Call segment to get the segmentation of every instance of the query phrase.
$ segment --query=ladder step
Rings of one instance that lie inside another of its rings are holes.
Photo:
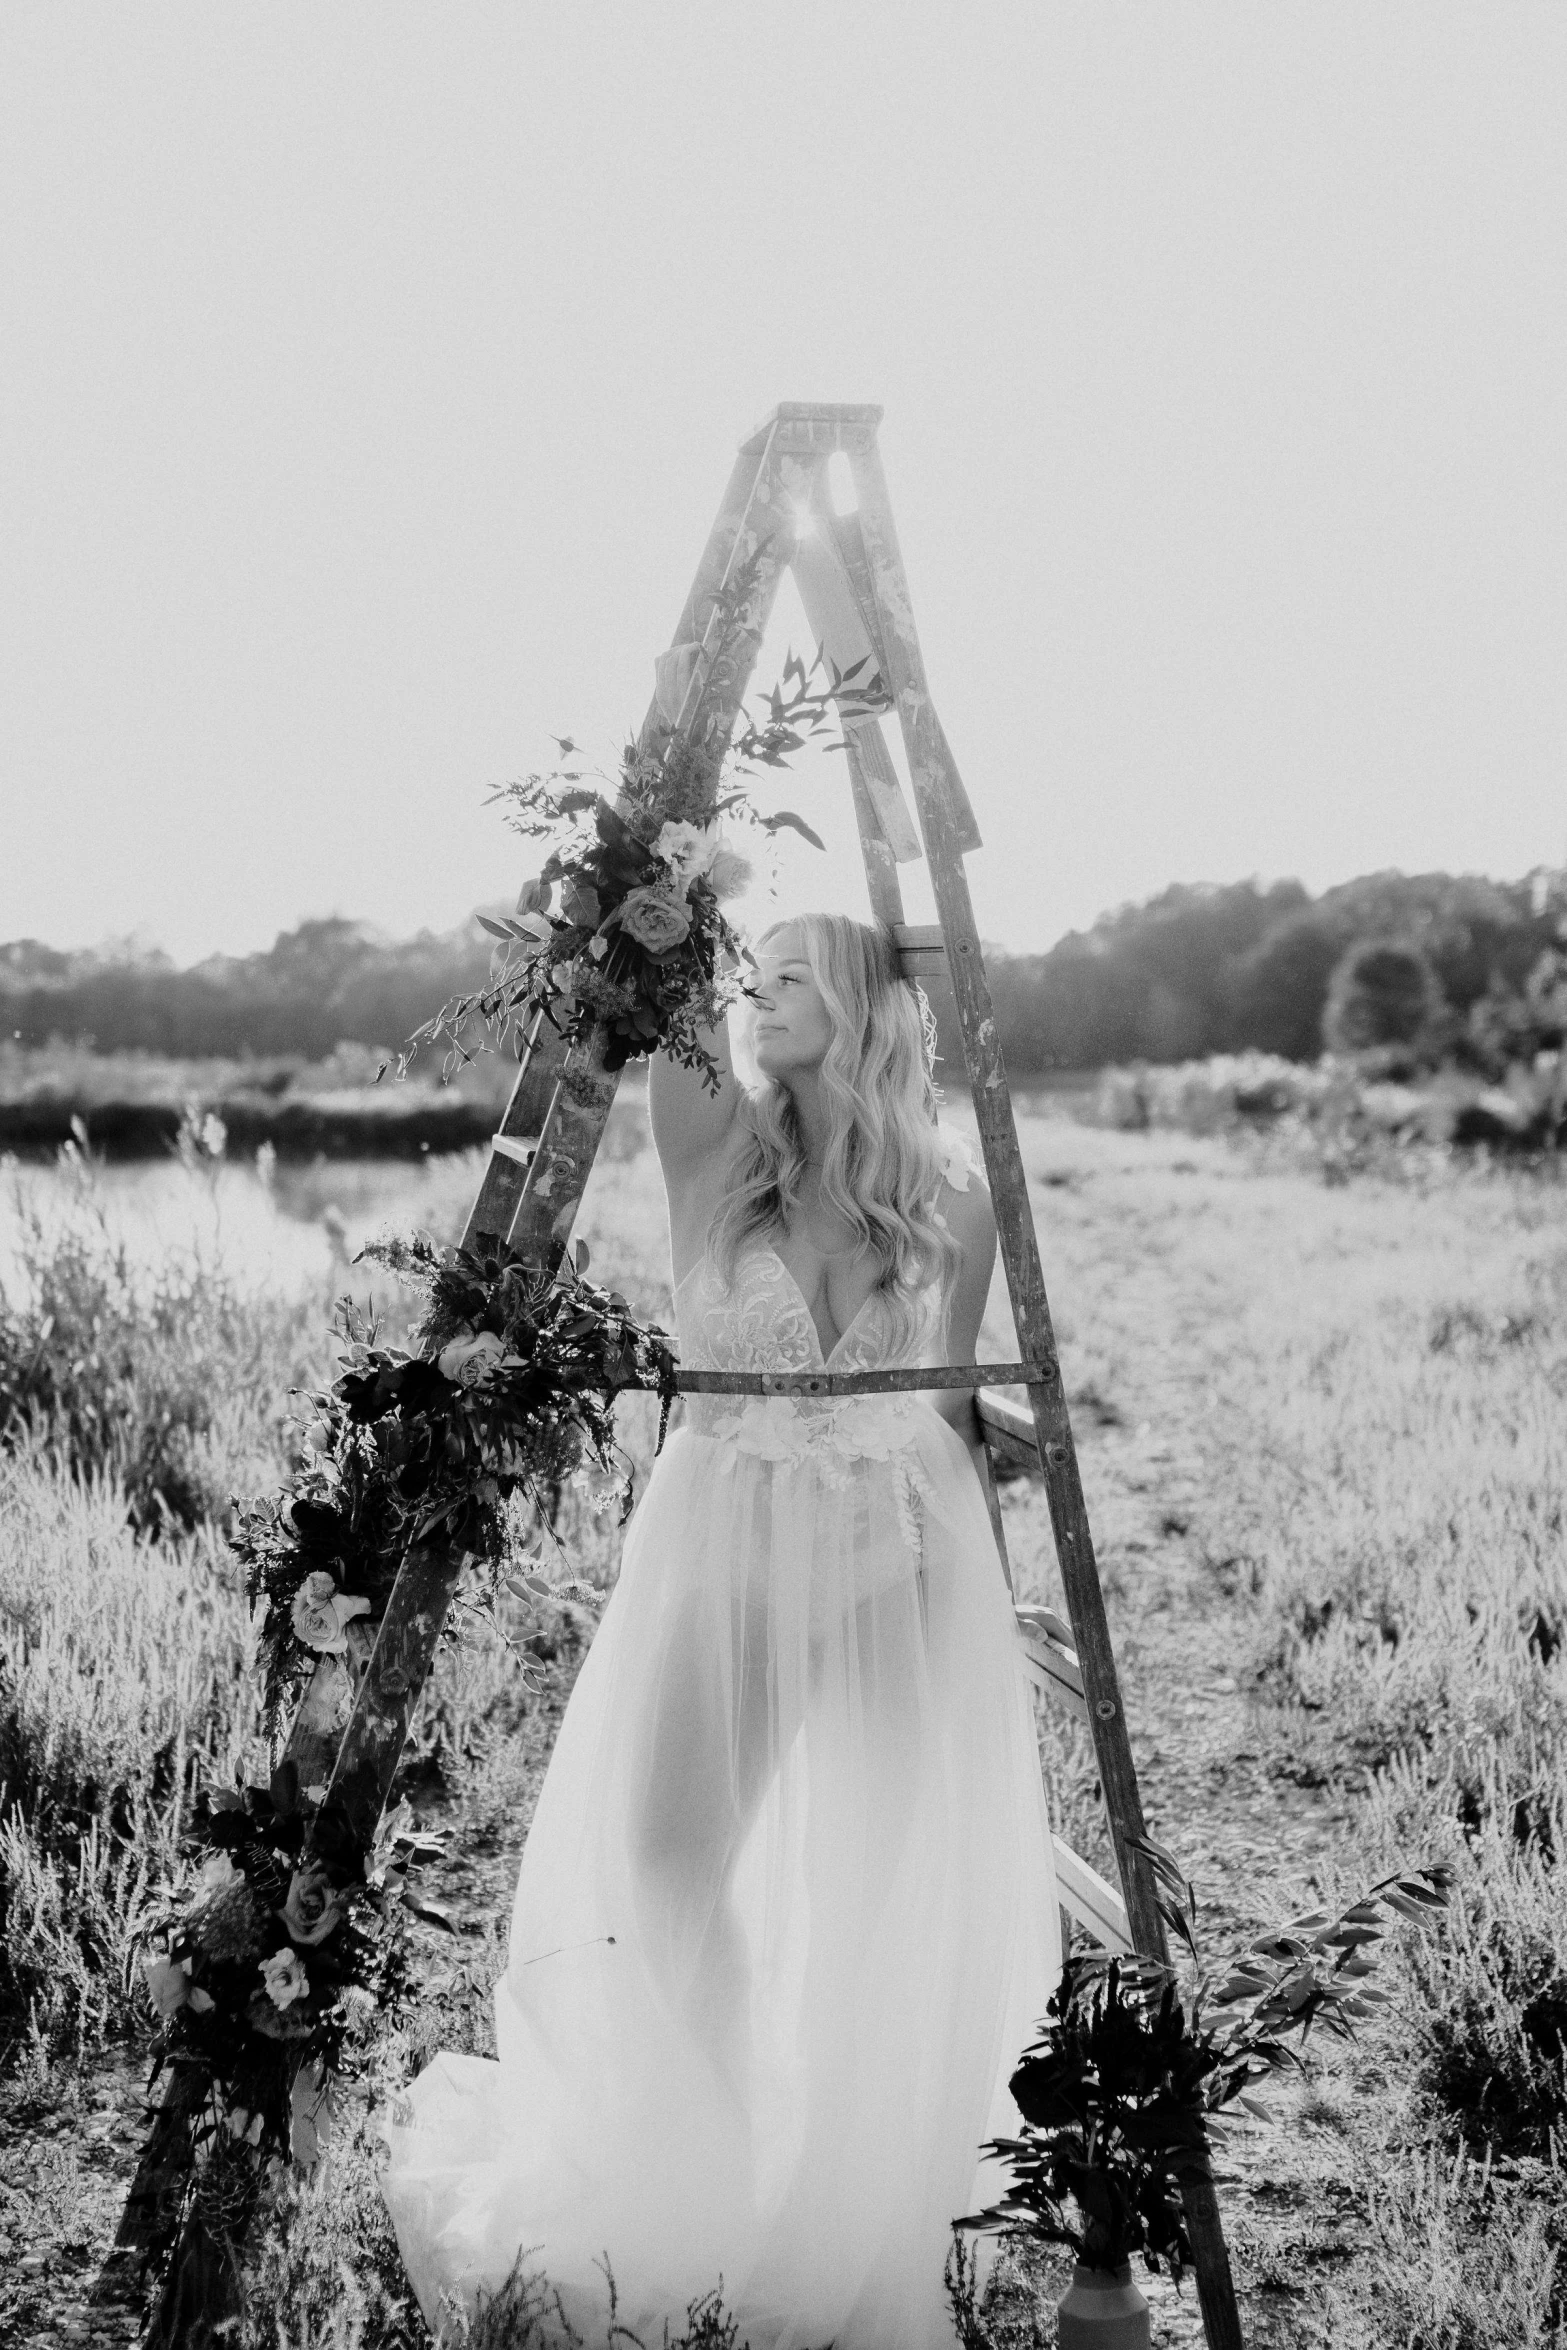
[[[1036,1476],[1043,1473],[1032,1412],[1027,1405],[1018,1403],[991,1388],[981,1387],[976,1395],[976,1406],[985,1442],[993,1458],[1024,1468]]]
[[[1017,1626],[1030,1678],[1044,1693],[1060,1701],[1086,1721],[1087,1707],[1080,1665],[1067,1628],[1049,1611],[1025,1607],[1017,1609]]]
[[[1132,1949],[1127,1909],[1119,1894],[1056,1835],[1052,1836],[1058,1896],[1061,1904],[1112,1954],[1129,1953]]]
[[[741,445],[742,454],[759,453],[773,438],[782,437],[788,445],[803,444],[807,449],[831,448],[871,437],[884,412],[879,405],[854,403],[780,402]]]
[[[893,939],[904,975],[917,978],[928,976],[945,977],[947,969],[947,956],[944,936],[940,926],[899,923],[893,926]]]

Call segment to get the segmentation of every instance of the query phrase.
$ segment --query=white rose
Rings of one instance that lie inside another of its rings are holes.
[[[753,878],[753,867],[750,861],[736,850],[726,845],[719,848],[708,869],[708,880],[716,898],[721,902],[741,896],[750,888]]]
[[[683,884],[688,886],[693,878],[707,872],[719,850],[720,839],[717,827],[697,825],[688,821],[665,821],[653,845],[655,854],[670,867]]]
[[[470,1388],[486,1384],[505,1356],[504,1342],[492,1332],[481,1332],[474,1335],[453,1339],[440,1353],[437,1360],[442,1375],[458,1385]]]
[[[296,1638],[318,1653],[339,1655],[347,1652],[346,1624],[357,1617],[369,1613],[370,1601],[362,1595],[348,1596],[339,1591],[331,1575],[320,1569],[308,1575],[293,1600],[291,1622]]]
[[[291,1948],[276,1952],[262,1962],[260,1969],[268,1996],[279,2010],[284,2010],[297,2000],[308,1995],[309,1984],[303,1963],[295,1950]]]

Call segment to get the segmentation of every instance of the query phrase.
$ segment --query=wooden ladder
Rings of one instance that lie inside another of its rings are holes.
[[[1044,1482],[1071,1624],[1040,1607],[1017,1612],[1030,1676],[1089,1722],[1120,1879],[1119,1893],[1056,1837],[1053,1841],[1060,1901],[1105,1946],[1168,1959],[1153,1877],[1141,1851],[1142,1810],[1010,1099],[962,857],[981,843],[970,805],[930,697],[876,442],[879,407],[786,402],[743,444],[672,642],[673,675],[690,675],[693,649],[728,642],[722,676],[710,676],[703,711],[726,741],[741,707],[783,570],[792,568],[810,628],[841,673],[868,659],[899,717],[919,826],[912,819],[877,716],[845,714],[843,734],[873,916],[893,938],[905,974],[950,978],[1029,1397],[1027,1406],[982,1388],[978,1408],[990,1458],[1026,1467]],[[335,1663],[324,1659],[304,1697],[285,1748],[307,1785],[323,1780],[367,1838],[381,1814],[460,1571],[460,1557],[431,1548],[406,1558],[373,1639],[360,1641],[358,1683],[345,1721]],[[544,1269],[560,1265],[616,1089],[599,1037],[571,1049],[539,1132],[529,1133],[526,1056],[494,1141],[463,1238],[496,1235]],[[190,2170],[190,2103],[173,2075],[127,2203],[106,2277],[134,2269]],[[1200,2182],[1183,2191],[1209,2350],[1244,2350],[1214,2187]],[[940,923],[907,923],[897,867],[925,855]],[[841,451],[848,459],[858,510],[840,515],[827,493],[828,460]],[[669,721],[667,698],[655,699],[641,734],[646,747]],[[184,2346],[198,2337],[180,2318],[148,2339]],[[992,1478],[991,1515],[1010,1588],[1010,1572]],[[731,617],[740,582],[739,630]]]

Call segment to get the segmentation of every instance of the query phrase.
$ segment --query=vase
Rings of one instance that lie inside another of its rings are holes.
[[[1059,2350],[1151,2350],[1149,2303],[1132,2280],[1129,2262],[1113,2272],[1077,2265],[1069,2289],[1057,2305]]]

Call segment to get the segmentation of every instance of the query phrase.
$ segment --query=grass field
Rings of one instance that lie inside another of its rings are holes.
[[[1214,1958],[1269,1920],[1372,1881],[1399,1861],[1447,1857],[1459,1872],[1448,1925],[1399,1946],[1387,2018],[1348,2054],[1327,2052],[1230,2146],[1223,2200],[1250,2342],[1341,2350],[1526,2350],[1567,2340],[1556,2253],[1567,2228],[1567,1877],[1567,1198],[1553,1175],[1457,1162],[1435,1149],[1356,1177],[1218,1138],[1084,1128],[1053,1104],[1022,1120],[1024,1147],[1150,1824],[1191,1870]],[[397,1323],[403,1300],[348,1259],[385,1224],[455,1233],[476,1181],[477,1158],[256,1172],[196,1153],[157,1169],[22,1171],[0,1201],[1,1381],[51,1397],[56,1427],[0,1458],[0,2341],[97,2339],[81,2295],[111,2232],[138,2142],[147,2019],[127,1981],[126,1948],[200,1773],[258,1760],[243,1608],[222,1533],[227,1495],[265,1486],[289,1442],[290,1387],[326,1367],[330,1299],[346,1287]],[[364,2116],[439,2045],[483,2048],[518,1851],[592,1614],[518,1608],[505,1632],[535,1639],[549,1663],[545,1695],[527,1699],[494,1629],[441,1658],[402,1773],[413,1802],[450,1830],[449,1860],[426,1871],[415,1921],[420,1997],[371,2050],[335,2151],[257,2248],[248,2344],[419,2344],[379,2207]],[[668,1310],[661,1197],[638,1103],[621,1105],[580,1224],[601,1269],[656,1316]],[[1061,1829],[1089,1857],[1104,1855],[1090,1757],[1072,1724],[1041,1715],[1041,1742]],[[1019,1586],[1057,1597],[1042,1498],[1021,1482],[1004,1499]],[[1015,2274],[987,2321],[996,2344],[1052,2339]],[[566,1529],[591,1580],[613,1578],[616,1538],[573,1504]],[[1199,2342],[1193,2296],[1158,2287],[1155,2340]],[[645,1465],[652,1415],[639,1398],[626,1411],[627,1442]],[[998,1290],[989,1335],[1003,1353],[1011,1336]]]

